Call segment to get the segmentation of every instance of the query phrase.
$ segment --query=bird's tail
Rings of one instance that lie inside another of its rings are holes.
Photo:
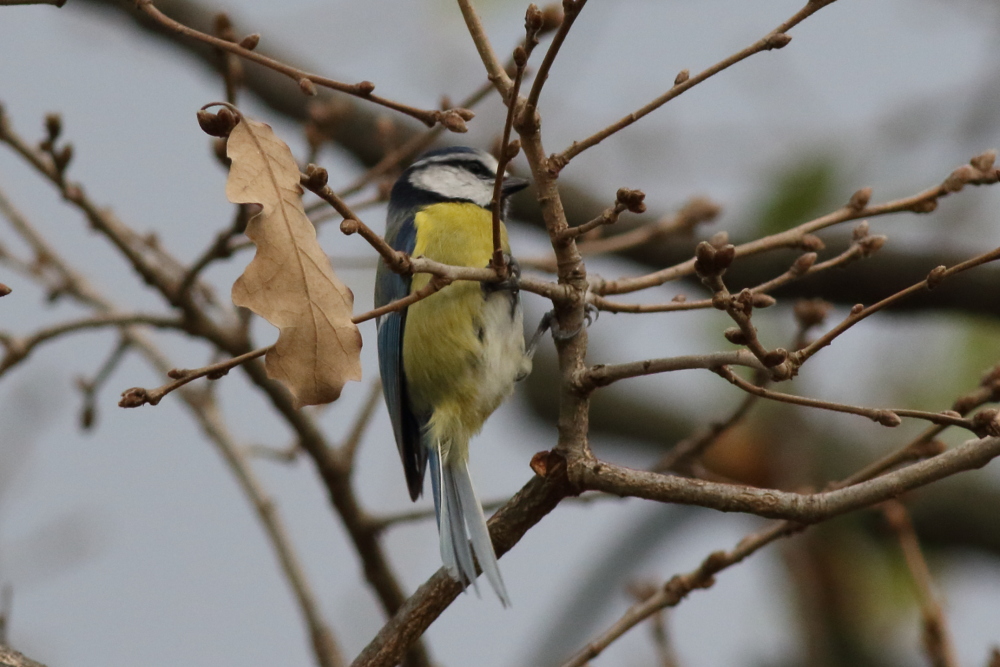
[[[429,458],[435,506],[440,537],[440,545],[442,560],[449,573],[464,586],[471,583],[478,593],[474,556],[503,605],[509,607],[510,601],[501,576],[482,507],[476,495],[465,459],[459,462],[443,461],[439,445],[431,448]]]

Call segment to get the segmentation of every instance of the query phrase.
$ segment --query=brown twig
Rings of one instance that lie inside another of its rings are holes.
[[[549,161],[552,168],[558,171],[565,167],[572,159],[584,151],[623,129],[695,86],[731,66],[757,53],[784,47],[792,40],[787,31],[835,0],[808,0],[805,6],[791,17],[758,41],[692,77],[686,75],[686,70],[679,75],[671,89],[644,106],[605,128],[581,141],[575,141],[560,154],[551,156]]]
[[[562,4],[564,13],[563,18],[543,59],[525,102],[524,109],[521,115],[520,125],[536,123],[535,117],[542,88],[547,80],[550,69],[573,23],[585,5],[586,0],[565,0]]]
[[[922,618],[924,647],[934,667],[958,667],[959,663],[945,616],[933,590],[932,578],[911,520],[905,506],[896,499],[882,504],[882,510],[888,525],[895,533],[914,584]]]
[[[172,369],[167,374],[175,380],[155,389],[147,389],[140,387],[134,387],[124,391],[118,405],[124,408],[133,408],[148,404],[156,406],[164,396],[198,378],[205,377],[216,379],[225,375],[230,370],[253,359],[263,356],[270,350],[272,346],[267,346],[201,368],[189,370],[179,369]]]
[[[940,266],[932,270],[925,279],[882,300],[877,303],[867,307],[856,305],[842,322],[801,350],[795,352],[789,357],[792,363],[799,366],[823,348],[829,345],[840,335],[865,318],[921,290],[932,289],[945,279],[967,270],[995,260],[1000,259],[1000,247],[950,267]]]
[[[942,426],[956,426],[970,431],[981,437],[986,434],[971,420],[963,419],[950,411],[942,413],[937,413],[906,409],[882,409],[842,404],[773,391],[746,381],[726,367],[711,369],[721,377],[748,393],[767,399],[785,403],[863,416],[885,426],[894,427],[899,425],[902,417],[920,419]]]
[[[911,196],[875,205],[868,205],[872,190],[865,188],[857,191],[846,205],[835,211],[785,231],[735,246],[735,259],[753,255],[779,248],[790,248],[801,247],[807,250],[813,250],[816,241],[815,232],[848,221],[903,212],[926,213],[936,210],[938,199],[960,190],[966,185],[986,185],[1000,182],[1000,169],[993,168],[996,151],[989,151],[971,159],[969,164],[955,169],[942,183]],[[619,294],[641,290],[695,274],[695,257],[684,262],[643,276],[606,281],[596,278],[592,280],[591,290],[599,295]]]
[[[241,45],[207,34],[184,25],[166,16],[154,6],[152,0],[136,0],[137,8],[164,27],[187,37],[195,39],[278,72],[296,81],[305,94],[314,96],[316,85],[357,97],[415,118],[429,127],[439,123],[453,131],[466,132],[465,122],[472,119],[473,113],[467,109],[423,110],[373,94],[376,85],[368,81],[352,84],[347,84],[325,77],[304,71],[258,53]]]

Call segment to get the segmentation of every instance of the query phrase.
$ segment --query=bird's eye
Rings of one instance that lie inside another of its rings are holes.
[[[467,168],[471,173],[480,178],[492,180],[496,177],[495,173],[483,164],[479,162],[472,162],[468,164]]]

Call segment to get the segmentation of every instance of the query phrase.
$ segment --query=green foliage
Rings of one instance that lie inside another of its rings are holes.
[[[761,206],[755,222],[755,234],[766,235],[779,232],[829,211],[836,202],[834,190],[839,179],[837,164],[833,156],[828,154],[797,158],[796,162],[780,169],[775,173],[767,190],[768,194]]]

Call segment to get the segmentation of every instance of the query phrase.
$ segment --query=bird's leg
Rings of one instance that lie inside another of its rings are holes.
[[[579,327],[572,331],[567,332],[559,328],[558,323],[556,319],[554,309],[544,314],[536,330],[532,336],[526,350],[526,354],[529,358],[533,356],[538,344],[545,332],[551,329],[552,333],[554,339],[561,341],[569,340],[579,334],[583,327]],[[587,303],[585,307],[584,317],[586,326],[588,327],[599,317],[599,311],[594,305]]]

